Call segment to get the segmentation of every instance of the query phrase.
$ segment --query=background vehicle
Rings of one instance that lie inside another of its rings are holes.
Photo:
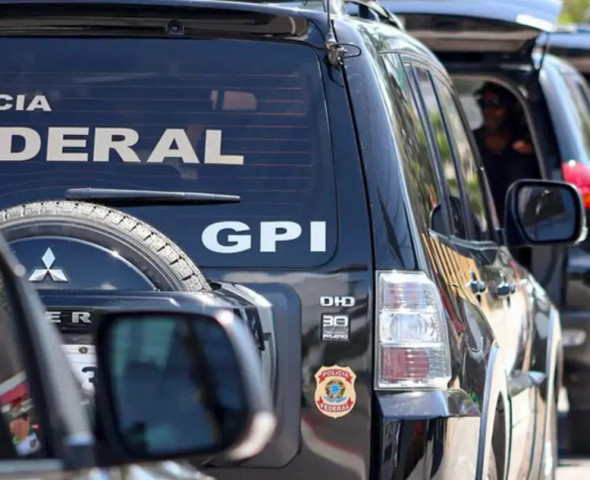
[[[590,34],[585,26],[576,26],[561,29],[548,35],[546,39],[549,51],[573,64],[579,72],[568,64],[559,64],[559,73],[554,71],[553,76],[559,75],[561,79],[557,87],[548,92],[553,102],[549,104],[556,113],[555,128],[561,131],[560,137],[569,140],[559,143],[563,161],[563,172],[565,180],[577,185],[584,196],[586,209],[590,208],[590,163],[589,159],[590,129],[590,92],[587,81],[590,70]],[[567,278],[564,287],[565,292],[563,314],[563,320],[565,329],[565,383],[568,387],[569,399],[569,449],[577,452],[590,453],[590,437],[587,429],[578,427],[590,421],[590,346],[588,338],[590,333],[590,302],[588,282],[590,248],[587,241],[568,250]],[[571,92],[567,97],[567,104],[560,100],[559,90]],[[572,131],[576,132],[581,130],[583,135],[572,135]],[[567,117],[566,123],[561,121]]]
[[[116,299],[128,305],[157,292],[198,291],[225,300],[248,326],[258,346],[279,422],[274,439],[262,453],[236,467],[220,460],[209,470],[220,479],[372,478],[416,475],[457,479],[544,471],[550,477],[555,466],[554,387],[559,381],[560,337],[559,316],[542,288],[514,260],[505,245],[574,242],[581,232],[579,198],[571,185],[540,183],[516,185],[509,199],[505,236],[501,232],[478,159],[447,73],[429,50],[399,29],[397,20],[382,12],[377,21],[345,15],[343,3],[332,2],[331,22],[323,10],[241,3],[168,1],[37,5],[34,18],[27,3],[0,6],[0,45],[5,53],[0,76],[11,106],[0,118],[0,173],[11,181],[0,187],[1,228],[69,343],[88,350],[87,325]],[[375,6],[357,5],[360,16],[371,16]],[[560,233],[547,226],[564,219]]]
[[[154,296],[144,302],[137,300],[132,311],[113,297],[112,313],[103,316],[97,330],[96,341],[99,383],[96,392],[96,408],[85,409],[78,383],[68,368],[57,331],[46,321],[39,298],[26,282],[25,271],[0,238],[0,440],[1,444],[0,473],[8,478],[121,478],[189,478],[207,480],[192,467],[217,456],[240,460],[256,454],[272,436],[274,418],[270,410],[270,396],[261,373],[258,352],[243,323],[224,305],[198,295]],[[163,461],[180,457],[188,462],[184,464]],[[133,347],[129,348],[129,335],[134,338]]]
[[[543,45],[547,45],[550,52],[569,62],[585,77],[586,81],[590,80],[590,61],[588,58],[588,51],[590,51],[590,25],[577,24],[569,25],[561,25],[549,34],[540,39]]]

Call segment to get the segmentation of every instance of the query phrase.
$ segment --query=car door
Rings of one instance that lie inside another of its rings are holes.
[[[511,409],[512,443],[510,473],[519,476],[525,473],[530,466],[535,426],[535,391],[525,371],[525,357],[530,351],[530,330],[525,283],[507,249],[500,246],[494,228],[497,223],[482,172],[466,131],[458,105],[451,88],[443,76],[434,75],[421,65],[415,65],[412,71],[420,91],[439,153],[441,174],[446,184],[452,224],[452,243],[457,250],[466,253],[472,260],[466,281],[461,283],[467,285],[466,294],[473,308],[483,313],[492,330],[501,350],[508,382]]]

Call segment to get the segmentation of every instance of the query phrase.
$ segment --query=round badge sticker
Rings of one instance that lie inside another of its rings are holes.
[[[348,367],[342,367],[335,365],[330,367],[323,367],[319,369],[315,375],[316,380],[315,403],[319,410],[325,415],[334,418],[342,417],[348,414],[353,408],[356,402],[356,395],[354,383],[357,375]]]

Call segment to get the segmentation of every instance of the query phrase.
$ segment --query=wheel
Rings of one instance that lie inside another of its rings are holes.
[[[122,211],[90,203],[65,201],[51,201],[23,205],[0,211],[0,229],[9,244],[21,240],[43,237],[50,239],[73,239],[85,242],[116,253],[142,272],[157,290],[171,290],[194,291],[210,290],[208,283],[194,262],[172,241],[149,225]]]

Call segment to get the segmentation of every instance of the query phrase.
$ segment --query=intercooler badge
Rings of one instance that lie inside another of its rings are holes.
[[[345,416],[353,409],[356,402],[355,382],[356,376],[352,370],[348,367],[342,367],[335,365],[330,367],[321,367],[315,375],[316,380],[315,403],[319,410],[325,415],[333,418],[337,418]]]

